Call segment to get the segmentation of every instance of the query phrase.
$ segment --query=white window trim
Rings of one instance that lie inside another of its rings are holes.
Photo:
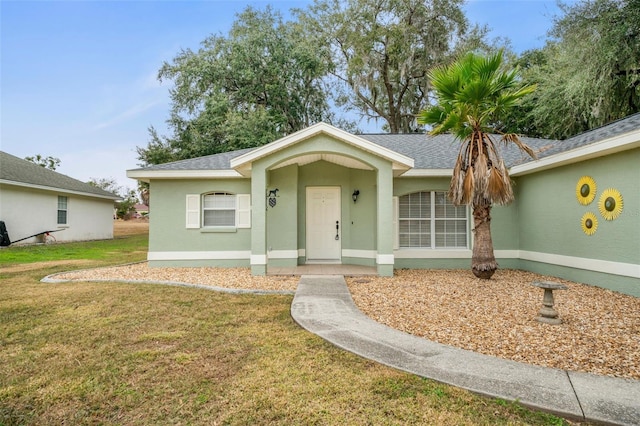
[[[58,195],[57,199],[56,220],[57,225],[62,225],[62,226],[70,224],[69,223],[69,198],[66,196],[62,196]],[[65,220],[62,224],[59,220],[60,216],[59,215],[61,211],[65,211]],[[65,208],[63,209],[60,208],[60,201],[61,197],[65,199]]]
[[[400,196],[393,197],[393,218],[394,240],[394,250],[441,250],[445,251],[462,250],[467,250],[471,245],[472,234],[469,227],[470,219],[469,208],[465,206],[465,223],[466,247],[436,247],[436,221],[447,220],[462,220],[462,218],[435,218],[435,211],[436,206],[435,197],[437,192],[447,192],[440,190],[421,190],[416,192],[430,192],[431,213],[429,218],[430,226],[430,247],[404,247],[400,246],[400,231],[399,229],[401,220],[399,210]],[[402,195],[410,195],[411,193]],[[401,219],[404,220],[411,220],[409,219]]]
[[[214,191],[202,195],[202,204],[201,208],[202,220],[202,228],[207,229],[235,229],[237,226],[237,197],[230,193],[219,191],[221,192]],[[204,211],[233,211],[234,215],[233,217],[234,223],[226,225],[204,225],[205,217]],[[234,196],[233,201],[234,203],[233,208],[224,207],[226,208],[205,208],[204,198],[208,196],[216,196],[216,195],[225,197],[230,196]]]
[[[204,226],[202,223],[202,197],[215,193],[214,191],[206,194],[186,194],[185,213],[186,229],[208,229],[212,230],[219,229],[243,229],[251,227],[251,194],[236,194],[235,219],[235,226]]]

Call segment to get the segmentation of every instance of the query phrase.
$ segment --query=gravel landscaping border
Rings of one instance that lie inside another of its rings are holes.
[[[293,295],[297,286],[298,277],[260,277],[252,276],[248,268],[150,268],[146,261],[117,265],[119,266],[87,269],[52,274],[43,278],[40,282],[51,283],[82,282],[110,282],[170,285],[204,289],[235,294],[280,294]]]

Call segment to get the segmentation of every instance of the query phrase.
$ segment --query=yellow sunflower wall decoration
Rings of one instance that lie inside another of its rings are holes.
[[[591,212],[587,212],[582,216],[581,223],[582,229],[584,233],[588,235],[592,235],[596,232],[598,225],[597,217]]]
[[[582,176],[578,181],[576,188],[576,194],[578,202],[583,205],[587,205],[591,203],[595,198],[596,194],[596,184],[593,178],[589,176]]]
[[[613,220],[617,218],[621,213],[623,209],[623,200],[621,195],[619,191],[613,188],[609,188],[604,191],[601,195],[598,203],[598,207],[601,214],[606,220]]]

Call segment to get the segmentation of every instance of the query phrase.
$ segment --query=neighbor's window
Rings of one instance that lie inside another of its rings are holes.
[[[58,196],[57,219],[57,224],[67,224],[67,197],[65,196]]]
[[[466,206],[455,206],[448,200],[445,192],[425,191],[409,194],[399,197],[399,212],[398,219],[399,233],[398,233],[400,248],[468,248],[468,219]]]
[[[203,196],[203,227],[221,227],[228,226],[232,227],[236,225],[236,195],[225,193],[211,193]]]

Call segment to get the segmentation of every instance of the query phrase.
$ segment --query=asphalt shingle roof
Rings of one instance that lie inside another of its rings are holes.
[[[616,136],[636,130],[640,129],[640,113],[638,113],[613,122],[609,124],[577,135],[562,141],[558,141],[549,149],[543,152],[541,157],[544,157],[578,148],[584,146]]]
[[[358,136],[368,141],[414,159],[414,169],[452,169],[459,152],[460,144],[453,136],[448,134],[433,136],[417,133],[415,134],[362,134]],[[520,138],[523,142],[531,147],[540,159],[545,157],[574,149],[621,134],[640,129],[640,113],[564,140],[556,140],[524,137]],[[230,170],[230,160],[253,150],[246,149],[156,165],[136,170]],[[491,135],[508,167],[526,163],[534,160],[512,143],[507,145],[500,143],[500,135]]]
[[[234,158],[251,151],[256,148],[250,148],[216,154],[190,159],[176,161],[133,170],[157,171],[160,170],[169,170],[173,171],[178,170],[231,170],[230,161]]]
[[[118,199],[119,197],[114,194],[54,171],[45,168],[34,163],[14,156],[0,150],[0,180],[45,187],[55,190],[71,191],[101,198]]]
[[[414,159],[414,169],[450,169],[454,166],[461,144],[454,136],[447,134],[433,136],[422,134],[364,134],[359,137]],[[509,167],[520,162],[526,162],[529,157],[513,144],[506,145],[497,143],[501,140],[499,135],[491,135],[493,140],[506,163]],[[522,141],[537,151],[556,142],[551,140],[522,137]]]

